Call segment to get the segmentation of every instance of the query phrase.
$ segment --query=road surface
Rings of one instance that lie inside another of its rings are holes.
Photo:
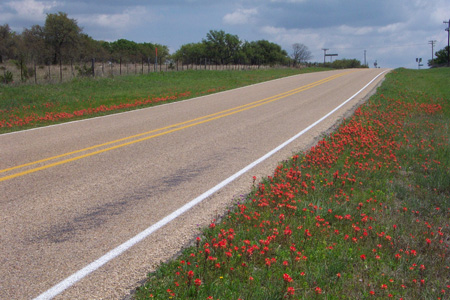
[[[386,70],[373,69],[331,71],[300,75],[176,103],[103,117],[9,134],[0,134],[0,299],[47,299],[123,299],[162,261],[171,258],[199,234],[199,227],[206,225],[249,190],[256,175],[258,179],[272,174],[278,162],[291,156],[294,152],[307,150],[318,138],[344,116],[348,115],[381,82]],[[265,155],[301,132],[300,136],[266,159]],[[347,100],[346,104],[324,119],[319,120]],[[195,206],[179,209],[195,199]],[[263,157],[262,161],[249,165]]]

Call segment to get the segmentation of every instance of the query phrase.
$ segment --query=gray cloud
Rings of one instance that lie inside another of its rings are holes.
[[[123,38],[140,42],[148,41],[168,45],[173,52],[183,44],[201,41],[209,30],[222,30],[237,35],[244,40],[254,40],[265,39],[278,43],[289,52],[293,43],[303,43],[310,48],[316,61],[324,60],[321,48],[326,47],[340,53],[339,57],[363,59],[363,50],[367,50],[367,57],[372,63],[376,58],[381,66],[395,67],[400,66],[415,67],[415,56],[423,56],[425,60],[431,58],[428,40],[437,40],[436,50],[446,46],[446,35],[442,21],[449,19],[450,3],[446,0],[258,0],[155,0],[151,1],[85,0],[72,1],[66,0],[6,0],[0,3],[0,19],[19,32],[24,28],[35,24],[44,25],[46,13],[67,12],[70,18],[76,19],[84,32],[96,39],[103,40],[115,40]]]

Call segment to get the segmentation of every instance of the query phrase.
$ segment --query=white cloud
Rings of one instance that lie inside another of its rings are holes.
[[[289,29],[277,27],[270,26],[266,26],[261,28],[261,32],[266,35],[269,40],[281,44],[289,53],[292,49],[292,45],[296,43],[303,44],[308,47],[311,52],[313,52],[313,56],[316,57],[315,50],[319,49],[325,45],[327,38],[321,31],[313,31],[309,29]],[[313,47],[317,49],[313,49]]]
[[[338,27],[339,32],[343,34],[350,35],[360,36],[361,35],[366,35],[371,34],[374,30],[374,28],[372,27],[367,26],[359,27],[354,27],[346,25],[342,25]]]
[[[309,29],[288,29],[270,26],[266,26],[261,29],[262,33],[269,36],[271,41],[273,40],[286,46],[289,46],[295,43],[300,43],[304,44],[309,47],[313,45],[319,44],[321,46],[327,38],[319,31],[313,31]]]
[[[377,29],[377,32],[380,33],[386,34],[387,33],[397,33],[402,31],[404,27],[404,24],[400,23],[393,23],[395,24],[391,24],[384,26],[383,26]]]
[[[6,5],[17,13],[15,17],[27,19],[33,21],[40,21],[44,19],[46,12],[52,9],[57,6],[56,1],[48,2],[44,2],[32,0],[23,0],[21,1],[11,1],[6,3]]]
[[[258,10],[255,8],[251,9],[239,9],[232,13],[228,14],[227,14],[223,17],[223,21],[225,24],[232,25],[239,25],[246,24],[252,22],[252,18],[258,14]]]
[[[260,30],[264,33],[270,35],[277,36],[281,34],[285,34],[288,30],[284,28],[277,27],[271,26],[265,26]]]
[[[96,26],[108,29],[112,29],[118,31],[125,31],[134,27],[142,23],[147,22],[151,19],[151,20],[155,20],[152,15],[148,13],[146,7],[133,7],[135,8],[125,9],[122,13],[112,14],[94,14],[77,16],[76,18],[79,23],[88,25],[92,26]]]
[[[441,23],[444,27],[445,29],[445,24],[442,23],[444,21],[448,21],[450,18],[450,3],[446,1],[445,2],[441,1],[440,2],[440,3],[432,8],[431,16],[437,23]]]

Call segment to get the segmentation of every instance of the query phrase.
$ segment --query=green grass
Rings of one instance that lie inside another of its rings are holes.
[[[399,69],[390,73],[375,95],[332,133],[307,152],[295,155],[280,164],[271,175],[254,184],[245,199],[235,199],[238,203],[224,214],[220,222],[213,222],[199,234],[194,246],[186,248],[180,257],[162,264],[156,271],[149,274],[147,282],[136,291],[135,299],[392,299],[450,299],[450,133],[450,69],[416,70]]]
[[[327,70],[316,68],[309,68],[305,69],[279,69],[236,71],[208,71],[202,70],[192,71],[151,73],[146,75],[134,76],[122,76],[113,78],[81,79],[59,84],[27,85],[14,86],[0,85],[0,133],[3,133],[69,121],[155,105],[194,97],[292,75]]]

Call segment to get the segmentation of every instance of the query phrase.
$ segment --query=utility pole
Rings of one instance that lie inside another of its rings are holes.
[[[430,44],[431,44],[432,50],[432,59],[431,63],[433,64],[434,60],[434,45],[435,45],[437,41],[436,40],[432,40],[432,41],[427,42]]]
[[[324,63],[325,65],[326,51],[330,49],[324,48],[321,49],[324,51]]]
[[[449,66],[450,68],[450,18],[449,21],[443,21],[443,23],[448,24],[448,27],[444,30],[448,32],[448,38],[447,53],[447,57],[448,55],[447,60],[448,58],[447,62],[447,66]]]
[[[364,65],[366,66],[367,65],[366,62],[366,52],[368,51],[364,50]]]

